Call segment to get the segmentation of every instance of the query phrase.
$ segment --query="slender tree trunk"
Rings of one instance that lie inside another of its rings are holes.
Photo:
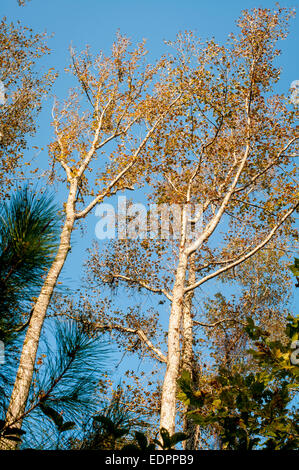
[[[194,294],[194,291],[190,291],[184,298],[183,315],[183,323],[182,327],[183,343],[181,366],[181,370],[187,370],[191,377],[192,382],[196,383],[196,378],[193,349],[193,329],[192,306],[192,302]],[[185,414],[183,422],[183,430],[189,437],[183,444],[184,450],[195,450],[198,448],[199,436],[199,426],[192,422]],[[194,252],[190,257],[189,270],[188,285],[194,285],[196,276],[194,258]],[[189,405],[185,407],[185,413],[186,413],[192,409]]]
[[[77,183],[75,182],[70,184],[70,189],[68,199],[66,206],[66,216],[65,221],[60,238],[60,243],[57,254],[49,271],[34,308],[24,341],[19,366],[14,385],[6,417],[6,427],[12,426],[16,428],[21,428],[33,375],[35,362],[42,328],[51,297],[60,273],[67,257],[70,246],[70,241],[75,219],[75,206]],[[12,441],[5,439],[0,439],[0,449],[12,449],[16,448],[18,444]]]
[[[161,406],[160,428],[166,428],[171,435],[175,432],[176,404],[176,398],[177,382],[180,364],[180,330],[183,308],[184,293],[186,273],[187,269],[188,257],[184,250],[180,250],[179,261],[176,274],[174,287],[172,294],[172,304],[169,322],[168,337],[168,345],[167,366],[162,389]]]

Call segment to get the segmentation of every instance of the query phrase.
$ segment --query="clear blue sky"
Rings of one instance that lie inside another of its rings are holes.
[[[5,15],[10,19],[18,19],[35,30],[46,31],[56,34],[51,42],[53,53],[50,61],[52,65],[61,68],[65,65],[67,51],[71,41],[78,49],[90,43],[91,48],[109,50],[117,28],[123,33],[129,36],[134,40],[147,39],[149,48],[154,57],[158,56],[161,51],[163,39],[173,39],[178,31],[189,30],[197,31],[201,37],[214,36],[220,41],[226,38],[228,33],[234,29],[236,20],[242,9],[256,7],[274,7],[275,2],[267,0],[230,0],[226,1],[216,0],[212,2],[200,0],[112,0],[108,1],[100,0],[31,0],[26,6],[21,8],[17,6],[17,0],[1,0],[0,9],[1,16]],[[292,23],[292,32],[288,40],[283,44],[286,54],[284,59],[288,69],[288,74],[293,78],[298,72],[298,62],[296,58],[298,54],[298,19]],[[280,1],[281,6],[294,7],[298,6],[298,1]]]
[[[193,30],[203,38],[214,36],[218,42],[225,41],[229,33],[235,30],[235,22],[242,9],[257,7],[273,8],[276,2],[268,0],[216,0],[212,1],[194,0],[39,0],[32,0],[24,7],[19,7],[16,0],[0,0],[0,16],[4,16],[13,21],[20,20],[22,24],[31,27],[37,32],[45,31],[54,35],[49,41],[49,45],[52,50],[51,56],[46,59],[45,67],[55,67],[61,74],[52,91],[60,98],[64,98],[69,85],[68,76],[64,74],[63,69],[68,63],[68,49],[71,43],[77,49],[84,48],[88,43],[94,52],[101,49],[108,53],[117,30],[130,37],[134,42],[146,38],[151,60],[157,58],[164,49],[163,40],[174,39],[178,31]],[[287,92],[291,82],[299,78],[298,60],[299,31],[297,18],[291,22],[291,32],[287,40],[281,43],[283,55],[280,60],[283,70],[279,87],[281,92]],[[88,229],[86,235],[82,238],[75,232],[73,239],[75,243],[71,254],[64,270],[63,279],[68,279],[71,287],[78,287],[83,262],[86,258],[86,248],[91,246],[97,219],[91,214],[88,220]],[[34,140],[35,145],[46,147],[52,133],[50,121],[51,98],[46,105],[40,119],[40,130]],[[41,168],[47,168],[47,152],[40,154],[38,163]],[[281,6],[298,8],[298,1],[280,1]]]

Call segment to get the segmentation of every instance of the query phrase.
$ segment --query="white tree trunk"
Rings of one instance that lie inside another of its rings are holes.
[[[165,373],[162,391],[161,405],[160,428],[166,428],[171,435],[175,432],[176,404],[176,398],[177,382],[180,364],[180,329],[183,309],[183,305],[185,282],[188,259],[188,255],[181,249],[172,296],[172,304],[169,322],[168,337],[168,349],[166,373]]]
[[[197,375],[194,370],[195,368],[193,348],[193,328],[192,305],[192,300],[194,296],[194,291],[190,291],[185,296],[184,300],[182,329],[183,343],[181,365],[181,370],[187,370],[191,377],[192,382],[196,385],[196,377]],[[189,436],[187,440],[183,442],[183,448],[186,450],[198,450],[199,434],[199,426],[192,422],[185,414],[183,419],[183,431]],[[194,252],[190,257],[188,281],[188,285],[194,285],[196,276],[194,258]],[[186,413],[192,409],[190,406],[185,406],[185,413]]]

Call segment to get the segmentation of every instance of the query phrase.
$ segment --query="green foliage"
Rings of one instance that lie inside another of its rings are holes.
[[[53,199],[47,195],[32,191],[25,187],[24,189],[16,192],[9,202],[3,204],[0,215],[0,339],[7,340],[10,334],[17,330],[22,310],[28,310],[28,304],[33,297],[38,294],[46,271],[51,264],[56,252],[58,240],[58,219],[57,208],[53,203]]]
[[[123,446],[122,450],[131,451],[136,451],[147,452],[155,450],[155,445],[153,442],[149,442],[147,437],[144,433],[136,431],[135,434],[135,442],[133,443],[127,444]]]
[[[177,444],[187,439],[188,436],[185,433],[179,432],[176,433],[171,436],[167,430],[161,427],[160,433],[162,440],[162,442],[157,439],[153,439],[153,442],[149,442],[147,436],[143,433],[139,432],[135,432],[135,442],[126,445],[122,447],[122,450],[131,451],[141,451],[143,452],[155,450],[157,445],[164,450],[169,450],[174,449]]]
[[[96,422],[100,423],[106,434],[110,436],[115,440],[119,439],[128,434],[129,430],[129,428],[125,428],[121,427],[120,423],[116,422],[116,423],[112,421],[113,420],[108,417],[103,415],[99,415],[94,418]]]
[[[81,443],[76,442],[73,448],[100,450],[148,451],[154,450],[156,445],[165,450],[173,449],[175,445],[187,438],[185,434],[180,432],[176,433],[171,437],[166,429],[160,431],[162,442],[156,439],[150,439],[147,435],[136,428],[143,428],[147,426],[144,422],[127,410],[125,393],[119,385],[116,391],[115,391],[109,404],[103,411],[92,418],[92,426],[89,432],[85,436]],[[134,439],[132,440],[132,434],[134,430]]]
[[[296,258],[295,256],[294,263],[294,264],[289,266],[289,268],[292,272],[295,275],[293,276],[299,277],[299,258]]]
[[[208,388],[197,391],[193,390],[190,375],[184,370],[179,381],[180,390],[179,397],[186,404],[191,403],[196,406],[196,410],[188,413],[192,420],[204,428],[216,428],[221,438],[222,448],[236,450],[249,450],[257,448],[276,450],[294,449],[298,448],[299,442],[298,412],[292,408],[292,401],[294,397],[294,392],[298,387],[298,379],[299,367],[291,362],[291,345],[293,341],[298,339],[299,329],[299,320],[290,316],[285,332],[288,338],[285,344],[280,341],[272,341],[268,334],[255,325],[252,319],[248,319],[246,330],[254,344],[254,348],[250,352],[255,359],[257,368],[255,373],[247,371],[245,366],[235,366],[230,369],[220,368],[217,375],[210,382]]]
[[[52,408],[48,406],[41,403],[40,408],[44,414],[50,418],[54,423],[59,433],[71,430],[75,427],[75,423],[71,421],[68,421],[64,422],[63,419],[62,415]]]
[[[107,345],[102,342],[97,338],[91,338],[83,331],[81,326],[78,322],[69,320],[67,321],[60,320],[55,322],[54,331],[56,345],[53,353],[53,344],[47,344],[46,352],[44,355],[46,358],[37,374],[36,378],[39,384],[39,390],[37,395],[42,411],[54,409],[64,410],[64,414],[69,414],[75,420],[83,410],[90,412],[95,411],[94,397],[94,393],[96,389],[108,356],[108,352]],[[54,415],[48,416],[54,421],[56,425],[60,426],[63,422],[55,421]]]
[[[98,338],[91,338],[83,331],[79,322],[69,320],[65,321],[61,320],[54,323],[53,328],[53,338],[49,328],[48,333],[49,342],[41,347],[42,354],[38,360],[34,380],[34,385],[31,391],[23,423],[23,427],[26,433],[23,439],[23,447],[36,447],[37,443],[43,448],[53,448],[55,444],[60,446],[64,445],[61,440],[62,434],[66,433],[64,440],[69,439],[71,435],[66,432],[76,429],[73,434],[77,433],[83,418],[87,414],[95,413],[98,405],[95,399],[98,384],[104,369],[106,371],[108,354],[107,345]],[[44,435],[48,435],[47,442],[43,443]]]
[[[0,427],[1,435],[6,439],[17,442],[21,442],[21,436],[25,434],[25,430],[24,432],[23,430],[12,426],[8,427],[5,427],[5,423],[6,424],[4,420],[0,420]]]
[[[83,449],[102,450],[108,450],[121,449],[124,445],[128,443],[128,437],[133,427],[139,426],[140,424],[128,409],[126,405],[126,398],[123,390],[120,384],[114,392],[109,404],[102,409],[101,413],[94,416],[93,415],[91,428],[89,429],[79,447]]]
[[[174,448],[176,444],[183,441],[187,439],[188,436],[184,433],[182,432],[178,432],[174,434],[171,436],[167,430],[163,428],[160,429],[160,433],[162,440],[162,442],[158,440],[155,439],[154,441],[158,446],[164,450],[170,450]]]
[[[14,193],[9,202],[3,203],[0,212],[0,338],[5,344],[5,366],[0,366],[0,413],[5,415],[11,391],[11,386],[15,376],[15,369],[18,362],[18,350],[23,339],[20,333],[28,324],[32,302],[39,293],[45,273],[49,267],[55,255],[57,247],[59,222],[58,211],[53,202],[53,198],[36,190],[30,190],[26,187]]]
[[[290,382],[290,387],[294,388],[298,388],[299,367],[291,363],[291,357],[292,351],[291,346],[294,341],[298,340],[299,336],[299,318],[288,316],[288,322],[285,329],[285,334],[287,338],[287,342],[283,343],[282,340],[278,341],[272,341],[268,334],[255,325],[251,319],[248,319],[248,323],[246,330],[250,338],[254,341],[255,349],[250,349],[249,352],[257,361],[260,366],[266,371],[270,370],[268,379],[269,383],[273,380],[282,380]]]

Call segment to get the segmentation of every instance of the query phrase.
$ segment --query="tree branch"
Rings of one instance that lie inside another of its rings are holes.
[[[120,279],[129,282],[127,283],[137,284],[142,287],[152,292],[156,293],[160,293],[164,294],[167,298],[168,300],[172,301],[172,297],[165,289],[157,288],[156,288],[147,284],[141,280],[131,278],[127,276],[119,274],[112,274],[111,276],[114,278]]]
[[[194,325],[197,325],[209,328],[212,328],[217,326],[222,323],[227,322],[233,322],[243,324],[241,325],[246,326],[246,323],[243,322],[239,320],[231,319],[222,319],[210,324],[203,323],[198,321],[193,320]]]
[[[114,179],[107,187],[103,192],[103,193],[99,195],[84,209],[75,215],[75,219],[83,218],[92,210],[95,205],[99,203],[111,190],[116,184],[130,169],[136,162],[140,152],[143,148],[150,137],[163,119],[165,115],[168,111],[178,100],[181,96],[181,93],[170,105],[168,109],[159,117],[151,128],[146,135],[135,152],[130,162]]]
[[[93,326],[98,329],[105,330],[111,330],[113,329],[137,335],[142,342],[147,346],[148,350],[152,352],[155,358],[159,360],[160,362],[167,363],[167,359],[165,355],[156,347],[153,344],[141,328],[131,328],[120,325],[102,325],[97,323]]]
[[[299,139],[299,136],[295,136],[294,138],[290,140],[286,146],[279,152],[275,160],[273,161],[265,168],[260,172],[255,175],[250,181],[241,187],[235,189],[234,194],[238,193],[242,191],[253,184],[256,180],[270,169],[277,163],[277,159],[284,155],[284,152],[290,147],[292,143]]]
[[[251,257],[266,245],[272,238],[278,229],[289,216],[299,207],[299,203],[298,203],[288,211],[286,213],[270,232],[266,238],[252,250],[248,253],[246,255],[242,256],[237,260],[222,268],[221,268],[214,272],[206,276],[194,284],[185,288],[185,293],[198,287],[207,281],[232,268],[240,264],[245,261]]]

